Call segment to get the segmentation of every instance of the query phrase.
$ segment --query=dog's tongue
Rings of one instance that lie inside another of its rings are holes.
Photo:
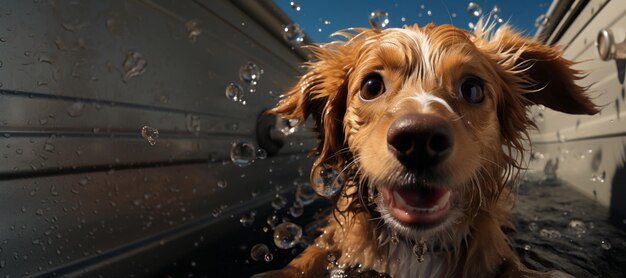
[[[445,188],[425,189],[415,189],[399,188],[395,188],[395,190],[405,202],[407,204],[413,207],[422,208],[429,208],[435,206],[444,194],[450,190]]]

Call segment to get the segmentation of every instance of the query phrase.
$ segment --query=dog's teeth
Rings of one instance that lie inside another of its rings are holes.
[[[436,206],[444,207],[449,201],[451,195],[451,191],[447,191],[440,199],[437,204]]]
[[[393,198],[396,206],[401,207],[410,207],[399,194],[398,192],[394,190],[393,193]]]

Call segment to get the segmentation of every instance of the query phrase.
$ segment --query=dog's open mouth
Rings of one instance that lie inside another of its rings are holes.
[[[450,208],[451,190],[445,187],[431,188],[393,187],[384,186],[380,188],[383,198],[384,203],[387,207],[388,212],[397,220],[405,225],[418,226],[433,226],[441,223],[446,217]]]

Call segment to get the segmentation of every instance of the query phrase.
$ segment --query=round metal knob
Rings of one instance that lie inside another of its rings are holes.
[[[602,60],[607,61],[613,59],[626,59],[626,41],[620,43],[616,43],[613,33],[611,29],[603,29],[599,31],[597,38],[596,43],[599,56]]]

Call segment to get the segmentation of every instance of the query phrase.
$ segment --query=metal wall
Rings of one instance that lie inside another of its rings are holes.
[[[280,30],[269,30],[266,24],[247,14],[234,2],[209,0],[183,1],[172,0],[62,1],[11,1],[0,5],[0,163],[0,277],[46,274],[67,275],[122,275],[149,273],[203,241],[215,241],[229,229],[224,222],[258,206],[267,205],[278,191],[291,190],[292,179],[311,165],[303,151],[312,144],[311,133],[304,132],[292,136],[277,156],[263,160],[257,159],[251,166],[240,168],[230,162],[229,153],[234,140],[255,141],[256,120],[260,113],[276,102],[269,92],[279,93],[294,82],[300,72],[302,53],[293,51],[280,37]],[[225,88],[231,82],[240,82],[247,91],[247,85],[239,80],[239,68],[251,61],[263,70],[255,93],[245,93],[246,105],[226,99]],[[153,147],[142,137],[140,130],[144,124],[158,129],[159,137]],[[271,1],[259,1],[255,12],[272,15]],[[218,180],[227,182],[226,188],[218,187]]]
[[[587,76],[578,82],[580,86],[588,86],[593,101],[602,108],[601,113],[593,116],[572,116],[546,109],[535,108],[532,112],[539,126],[539,132],[532,135],[534,153],[530,168],[541,171],[546,170],[550,171],[555,170],[558,177],[572,184],[575,188],[596,200],[602,205],[610,207],[613,219],[621,222],[626,216],[626,204],[623,200],[626,193],[626,110],[624,106],[626,86],[624,82],[626,74],[626,59],[601,60],[597,50],[596,38],[600,29],[612,29],[617,43],[624,41],[626,37],[626,6],[623,1],[593,0],[590,1],[576,1],[565,14],[563,18],[552,18],[554,24],[559,26],[547,37],[548,43],[562,46],[564,57],[579,62],[575,67],[586,72]]]

